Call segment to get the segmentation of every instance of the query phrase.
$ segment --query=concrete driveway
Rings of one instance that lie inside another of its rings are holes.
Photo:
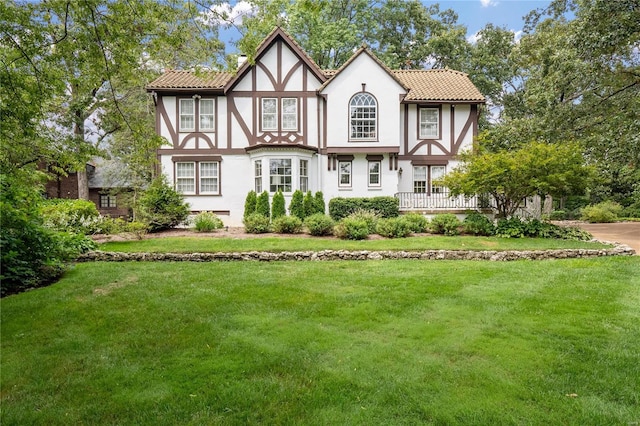
[[[616,242],[625,244],[636,250],[636,255],[640,255],[640,222],[621,222],[617,223],[580,223],[576,225],[592,234],[594,238],[603,241]]]

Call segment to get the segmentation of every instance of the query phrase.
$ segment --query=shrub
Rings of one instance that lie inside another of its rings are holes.
[[[299,189],[294,191],[291,202],[289,208],[290,215],[300,218],[302,220],[304,220],[303,200],[304,196],[302,192]]]
[[[376,227],[376,233],[382,236],[389,238],[403,238],[407,236],[411,233],[411,224],[404,217],[400,216],[395,218],[388,218],[378,219]]]
[[[563,220],[567,219],[567,212],[563,210],[553,210],[549,215],[549,219],[552,220]]]
[[[214,213],[205,211],[200,213],[196,216],[194,220],[195,230],[198,232],[210,232],[222,228],[224,225],[221,219],[217,217]]]
[[[442,234],[452,236],[459,234],[459,228],[461,224],[460,220],[453,214],[437,214],[432,220],[430,225],[433,232],[437,234]]]
[[[255,213],[261,214],[268,219],[270,218],[270,214],[269,195],[267,191],[263,191],[257,198]]]
[[[629,218],[640,218],[640,201],[636,201],[630,205],[624,208],[625,209],[621,212],[622,217]]]
[[[243,218],[245,218],[256,211],[257,197],[257,195],[255,191],[251,190],[247,195],[245,201]]]
[[[332,218],[337,221],[352,214],[358,210],[372,210],[382,218],[397,217],[399,213],[398,199],[394,197],[355,198],[344,198],[338,197],[330,200],[329,205],[329,213]]]
[[[295,216],[281,216],[273,221],[272,228],[274,232],[284,234],[294,234],[302,232],[302,220]]]
[[[103,217],[100,224],[100,233],[105,234],[116,234],[124,232],[127,225],[127,222],[121,218]]]
[[[592,223],[607,223],[614,222],[622,211],[622,206],[616,202],[610,201],[605,201],[595,205],[584,207],[582,210],[582,214],[581,219]]]
[[[147,230],[147,228],[146,224],[138,221],[134,221],[127,223],[125,228],[125,232],[131,233],[136,236],[139,240],[146,234]]]
[[[320,191],[319,191],[315,193],[314,202],[314,214],[319,213],[323,215],[324,215],[326,211],[326,207],[323,195],[324,194]]]
[[[502,218],[498,220],[495,230],[495,235],[500,237],[507,238],[521,238],[526,236],[525,227],[524,222],[514,215],[512,218],[506,219]]]
[[[304,197],[303,202],[303,213],[305,218],[315,213],[315,203],[314,198],[311,192],[312,191],[307,191],[307,192]]]
[[[57,256],[65,260],[71,260],[76,259],[79,254],[94,250],[97,248],[97,244],[92,239],[85,235],[67,232],[58,233],[59,243],[57,246]]]
[[[245,232],[257,234],[265,233],[270,231],[270,219],[262,214],[257,212],[247,216],[247,217],[243,219],[243,223],[245,227]]]
[[[365,219],[350,216],[343,219],[334,227],[334,235],[337,237],[342,239],[359,240],[367,239],[369,234],[369,226]]]
[[[353,218],[360,220],[363,220],[367,223],[369,234],[372,234],[376,232],[376,228],[377,222],[381,217],[374,211],[370,210],[358,209],[348,217]]]
[[[165,176],[161,175],[153,181],[149,187],[142,195],[138,206],[139,212],[137,216],[142,222],[146,223],[149,231],[154,232],[166,229],[170,229],[182,223],[187,219],[189,212],[188,204],[185,203],[182,195],[171,187],[168,183]]]
[[[285,201],[283,193],[279,189],[273,197],[272,204],[272,219],[274,220],[278,218],[286,215]]]
[[[311,235],[316,236],[332,235],[333,229],[335,223],[331,217],[320,213],[315,214],[305,218],[304,223],[305,226]]]
[[[46,200],[40,209],[45,226],[56,231],[78,233],[86,235],[100,232],[102,220],[94,203],[86,200],[58,199]]]
[[[410,213],[400,216],[406,220],[410,227],[411,232],[416,233],[424,233],[428,231],[429,226],[429,222],[427,218],[423,215],[418,213]]]
[[[489,236],[494,234],[495,228],[491,220],[484,215],[477,211],[469,211],[463,222],[463,232],[467,234]]]

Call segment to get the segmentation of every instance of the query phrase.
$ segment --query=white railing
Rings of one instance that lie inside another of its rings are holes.
[[[396,193],[395,196],[399,201],[399,208],[401,211],[412,210],[461,210],[474,209],[488,207],[480,204],[477,196],[469,197],[460,196],[454,197],[450,197],[448,191],[434,193],[420,193],[404,192]]]

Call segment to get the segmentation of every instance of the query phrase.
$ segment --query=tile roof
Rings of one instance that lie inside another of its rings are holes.
[[[393,70],[392,73],[410,89],[404,100],[405,102],[430,101],[451,101],[474,102],[484,102],[485,98],[470,80],[467,74],[457,71],[446,69],[432,69],[430,70]]]
[[[222,72],[202,71],[198,72],[178,70],[167,70],[160,76],[146,86],[146,90],[163,89],[174,89],[178,90],[197,89],[218,89],[222,90],[227,82],[235,75],[228,72]]]

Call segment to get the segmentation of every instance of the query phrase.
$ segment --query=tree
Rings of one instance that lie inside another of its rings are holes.
[[[304,197],[303,202],[303,210],[304,218],[305,218],[315,213],[315,201],[311,191],[307,191],[307,192]]]
[[[274,220],[282,216],[286,216],[285,200],[283,194],[280,190],[273,195],[272,206],[272,219]]]
[[[289,208],[290,215],[300,218],[302,221],[305,218],[303,208],[303,200],[304,196],[302,192],[298,189],[293,193],[291,202]]]
[[[516,150],[501,150],[497,152],[465,153],[460,156],[464,163],[444,177],[442,183],[450,189],[452,196],[464,195],[469,196],[489,194],[494,198],[499,217],[510,217],[520,208],[525,198],[536,195],[543,197],[547,195],[559,196],[579,193],[585,189],[589,179],[589,168],[584,165],[584,159],[577,143],[568,143],[555,145],[537,142],[531,142]]]
[[[255,212],[267,218],[270,218],[269,194],[265,189],[257,198],[256,208]]]
[[[245,218],[251,214],[255,213],[256,209],[257,199],[257,195],[255,191],[251,190],[247,195],[246,200],[245,198],[244,211],[243,218]]]
[[[151,184],[149,188],[145,191],[140,200],[138,214],[139,220],[147,224],[148,231],[155,232],[173,228],[182,223],[186,220],[189,214],[189,206],[184,201],[184,197],[170,186],[166,179],[165,175],[159,175]]]
[[[326,212],[326,205],[324,199],[323,193],[321,191],[317,191],[315,194],[314,199],[314,213],[319,213],[324,215]]]

